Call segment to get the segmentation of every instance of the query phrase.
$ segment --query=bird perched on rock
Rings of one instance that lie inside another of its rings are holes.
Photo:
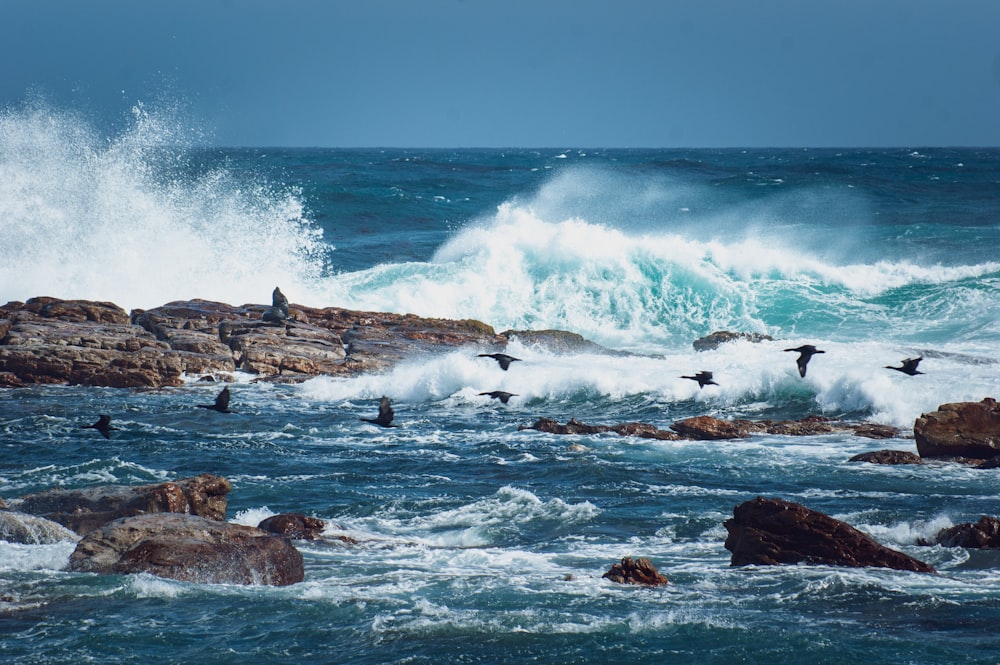
[[[120,429],[110,425],[111,418],[110,415],[99,414],[99,420],[93,424],[81,426],[81,428],[90,428],[95,429],[101,433],[106,439],[110,439],[110,431]]]
[[[220,393],[217,396],[213,404],[201,404],[195,405],[201,408],[210,409],[222,413],[231,413],[229,406],[231,395],[228,387],[224,387]]]
[[[521,359],[502,353],[493,353],[491,354],[478,354],[478,357],[487,357],[495,359],[503,370],[507,370],[512,362],[519,361]]]
[[[693,380],[698,382],[700,388],[704,388],[705,385],[720,385],[713,380],[713,373],[710,371],[700,371],[693,376],[681,376],[680,378]]]
[[[395,413],[391,407],[389,398],[383,395],[380,400],[379,409],[379,415],[375,418],[361,418],[360,420],[376,424],[382,427],[397,427],[392,422]]]
[[[886,368],[895,370],[911,376],[919,374],[925,374],[925,373],[916,369],[918,365],[921,361],[923,357],[918,357],[914,358],[908,358],[901,361],[901,367],[885,366]]]
[[[507,404],[510,398],[519,395],[499,390],[494,391],[482,392],[478,395],[484,396],[488,396],[494,399],[499,399],[503,404]]]
[[[825,353],[825,351],[817,349],[814,345],[804,345],[794,348],[783,349],[787,352],[797,352],[801,355],[796,360],[800,377],[805,377],[808,363],[813,355]]]
[[[266,310],[262,315],[263,320],[271,322],[280,323],[289,318],[289,302],[286,296],[281,292],[279,287],[276,287],[272,293],[272,306]]]

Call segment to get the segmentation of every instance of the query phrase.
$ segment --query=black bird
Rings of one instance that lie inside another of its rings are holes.
[[[222,391],[217,396],[214,403],[210,405],[204,404],[195,405],[201,408],[210,409],[222,413],[231,413],[229,406],[231,395],[228,387],[224,387]]]
[[[109,415],[99,414],[99,418],[98,421],[91,425],[85,425],[80,428],[90,428],[95,429],[101,433],[106,439],[110,439],[109,431],[120,429],[110,425],[111,418]]]
[[[380,400],[379,409],[379,413],[377,417],[372,419],[368,418],[361,418],[362,421],[373,423],[383,427],[396,427],[398,426],[391,423],[394,417],[394,412],[390,405],[390,401],[388,397],[383,396]]]
[[[289,318],[289,302],[286,296],[281,292],[279,287],[276,287],[272,293],[272,306],[266,310],[262,315],[263,320],[276,323],[280,323]]]
[[[826,353],[822,350],[818,350],[814,345],[804,345],[794,348],[783,349],[787,352],[799,352],[799,356],[796,360],[800,376],[804,377],[806,376],[807,366],[812,356],[816,354]]]
[[[886,368],[896,370],[911,376],[919,374],[926,374],[916,369],[923,357],[917,357],[915,358],[908,358],[901,361],[901,366],[899,367],[885,366]]]
[[[720,385],[713,380],[713,373],[710,371],[700,371],[693,376],[681,376],[680,378],[693,380],[698,382],[699,388],[703,388],[706,385]]]
[[[494,353],[490,354],[479,354],[478,357],[489,357],[495,359],[503,370],[507,370],[512,362],[516,361],[520,361],[520,359],[501,353]]]
[[[494,399],[499,399],[503,404],[507,404],[510,398],[519,395],[499,390],[494,391],[482,392],[478,395],[484,396],[488,396]]]

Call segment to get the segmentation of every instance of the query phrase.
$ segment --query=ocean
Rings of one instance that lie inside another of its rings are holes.
[[[153,483],[211,472],[231,480],[228,520],[251,525],[280,512],[301,512],[327,521],[326,540],[296,543],[305,558],[305,582],[280,588],[188,584],[146,576],[99,576],[66,570],[74,544],[24,545],[0,542],[0,661],[12,663],[596,663],[943,664],[1000,662],[1000,552],[919,545],[945,527],[999,513],[997,472],[947,463],[889,467],[847,461],[857,453],[888,448],[915,452],[913,421],[940,404],[1000,395],[1000,149],[906,147],[895,149],[309,149],[205,147],[186,125],[138,107],[122,129],[109,137],[76,113],[36,105],[0,113],[0,302],[43,296],[111,301],[130,311],[193,298],[267,305],[276,285],[295,303],[484,321],[499,330],[561,329],[631,355],[557,354],[514,339],[508,351],[523,360],[505,372],[474,348],[409,359],[386,374],[275,385],[236,375],[230,415],[195,408],[218,390],[199,383],[155,391],[56,386],[0,389],[0,496],[9,499],[53,487]],[[787,499],[833,516],[937,568],[938,575],[819,566],[731,567],[724,525],[736,505],[759,496]],[[677,419],[705,414],[723,418],[799,418],[814,414],[899,426],[900,437],[879,441],[840,434],[806,437],[765,435],[724,442],[658,441],[607,434],[559,436],[518,428],[544,417],[600,424],[640,421],[666,428]],[[655,589],[613,584],[601,575],[625,556],[648,558],[671,583]],[[696,353],[691,342],[718,329],[767,334],[775,341],[733,343]],[[384,430],[358,420],[374,416],[381,395],[392,398],[398,428]],[[821,347],[803,379],[786,348],[806,343]],[[108,441],[86,429],[98,413],[110,413],[119,428]],[[924,375],[910,377],[884,368],[919,354]],[[719,385],[703,388],[680,376],[710,370]],[[506,406],[478,394],[489,389],[517,393]]]

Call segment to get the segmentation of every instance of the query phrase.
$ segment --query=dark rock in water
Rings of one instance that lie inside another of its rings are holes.
[[[855,435],[867,438],[876,439],[880,439],[895,438],[901,435],[897,428],[891,426],[871,423],[864,423],[853,427]]]
[[[659,586],[666,585],[670,582],[667,577],[659,573],[653,564],[647,558],[639,558],[634,560],[630,557],[624,557],[621,562],[613,565],[610,570],[601,576],[616,583],[649,586]]]
[[[526,346],[539,348],[550,353],[561,354],[574,354],[587,353],[600,355],[627,356],[635,355],[628,352],[611,349],[588,340],[576,333],[558,330],[508,330],[499,334],[506,340],[515,339]]]
[[[945,529],[938,533],[935,542],[946,547],[961,547],[973,549],[1000,549],[1000,519],[988,516],[983,516],[975,523],[964,523]]]
[[[19,511],[50,519],[82,535],[111,521],[124,517],[148,513],[185,513],[224,521],[227,507],[226,494],[232,489],[227,479],[207,474],[171,482],[138,486],[109,485],[82,489],[53,489],[32,494],[10,502]]]
[[[169,579],[206,584],[229,584],[282,586],[301,582],[304,578],[303,557],[288,539],[272,535],[261,529],[182,514],[163,513],[139,515],[116,520],[91,532],[80,541],[70,558],[70,570],[106,574],[123,574],[146,573]]]
[[[320,519],[295,513],[286,513],[273,516],[264,520],[259,524],[258,528],[273,534],[297,540],[315,540],[321,538],[326,522]]]
[[[732,422],[722,420],[709,416],[699,416],[675,422],[671,425],[671,429],[688,438],[699,440],[718,440],[740,438],[745,438],[749,436],[750,432],[749,428]]]
[[[13,543],[36,545],[78,541],[80,536],[58,523],[38,516],[5,510],[0,510],[0,540]]]
[[[847,524],[801,505],[782,500],[759,497],[734,507],[734,517],[723,523],[729,533],[724,546],[732,552],[731,566],[755,565],[804,564],[857,567],[880,567],[917,572],[936,572],[933,567],[906,554],[881,545],[869,536]]]
[[[622,436],[633,436],[641,438],[645,438],[661,440],[678,440],[683,438],[675,432],[661,429],[647,423],[631,422],[611,426],[611,430]]]
[[[611,431],[611,427],[597,425],[597,426],[585,424],[574,419],[570,419],[566,424],[561,424],[552,419],[546,418],[540,418],[532,426],[520,426],[518,430],[532,429],[548,433],[559,434],[595,434]]]
[[[773,341],[773,338],[768,335],[753,333],[725,331],[717,331],[693,341],[693,346],[696,351],[703,351],[716,349],[722,344],[738,340],[744,340],[756,343],[763,341]]]
[[[848,462],[862,462],[878,464],[895,465],[922,464],[923,462],[919,455],[908,451],[890,450],[880,450],[871,452],[861,453],[850,458]]]
[[[986,398],[979,402],[950,403],[939,406],[937,411],[923,414],[915,420],[914,435],[918,452],[923,458],[940,457],[964,457],[978,459],[990,459],[1000,455],[1000,405],[992,398]]]

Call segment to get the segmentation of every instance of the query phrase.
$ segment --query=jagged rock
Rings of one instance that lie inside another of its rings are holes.
[[[750,431],[747,426],[732,422],[722,420],[709,416],[698,416],[674,422],[670,428],[685,437],[700,440],[719,440],[749,437]]]
[[[58,523],[38,516],[6,510],[0,510],[0,540],[13,543],[37,545],[79,540],[79,536],[75,533]]]
[[[70,570],[106,574],[147,573],[161,577],[197,583],[283,586],[303,581],[304,569],[302,556],[289,540],[256,528],[213,520],[191,515],[163,513],[139,515],[116,520],[90,532],[78,544],[70,559]]]
[[[147,513],[186,513],[224,521],[227,505],[226,495],[232,487],[227,479],[208,474],[171,482],[138,486],[109,485],[75,490],[61,489],[46,490],[11,501],[12,507],[22,512],[44,517],[63,525],[82,535],[111,521],[124,517]]]
[[[659,573],[653,564],[646,558],[639,558],[634,560],[630,557],[624,557],[621,562],[613,565],[610,570],[603,574],[602,577],[621,584],[630,584],[648,586],[657,586],[666,585],[670,582],[667,577]]]
[[[567,423],[563,425],[552,419],[546,418],[540,418],[535,423],[530,426],[520,426],[518,430],[532,429],[548,433],[559,434],[595,434],[611,431],[611,427],[589,425],[578,421],[575,419],[570,419]]]
[[[696,351],[703,351],[716,349],[722,344],[737,340],[745,340],[756,343],[763,341],[773,341],[773,338],[768,335],[756,333],[737,332],[727,331],[717,331],[693,341],[693,346]]]
[[[678,440],[682,437],[676,432],[660,429],[652,425],[644,423],[633,422],[614,425],[610,429],[622,436],[631,436],[661,440]]]
[[[732,552],[731,566],[755,565],[804,564],[858,567],[880,567],[918,572],[936,572],[933,567],[906,554],[881,545],[869,536],[845,523],[798,504],[782,500],[759,497],[734,507],[734,516],[723,524],[729,533],[724,546]]]
[[[322,374],[342,374],[343,362],[347,356],[342,340],[329,330],[303,323],[290,323],[278,324],[260,321],[235,321],[220,324],[220,338],[226,343],[235,355],[237,367],[244,371],[256,374],[275,375],[290,374],[306,378]]]
[[[291,539],[306,540],[315,540],[321,538],[326,523],[320,519],[295,513],[284,513],[267,518],[258,524],[258,528],[273,534],[283,536]]]
[[[923,464],[923,462],[919,455],[908,451],[890,450],[882,450],[858,454],[850,458],[848,462],[861,462],[892,465]]]
[[[872,439],[885,439],[898,437],[900,433],[898,429],[892,426],[870,423],[864,423],[853,427],[855,435]]]
[[[981,549],[1000,549],[1000,519],[988,516],[982,516],[977,522],[959,524],[943,530],[938,533],[935,542],[946,547],[959,547]]]
[[[950,403],[939,406],[937,411],[923,414],[915,420],[914,436],[920,457],[964,457],[978,459],[990,459],[1000,455],[1000,405],[992,398],[986,398],[979,402]]]

